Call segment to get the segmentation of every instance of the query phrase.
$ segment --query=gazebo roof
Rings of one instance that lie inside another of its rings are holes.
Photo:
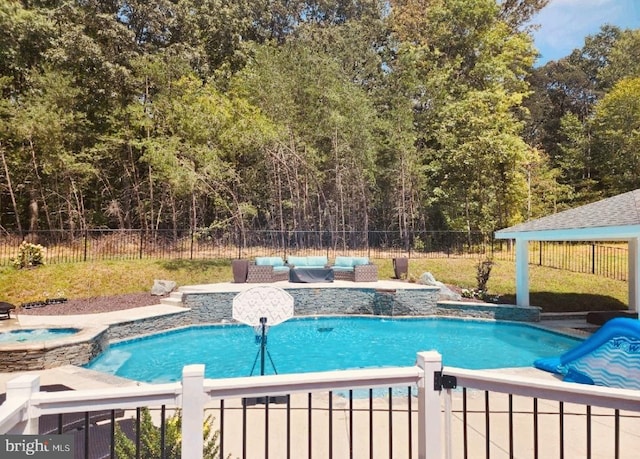
[[[495,237],[499,239],[558,240],[568,241],[573,240],[623,240],[640,236],[640,189],[632,191],[592,203],[503,229],[495,232]]]

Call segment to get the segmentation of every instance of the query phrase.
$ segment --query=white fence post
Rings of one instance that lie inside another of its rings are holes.
[[[202,459],[204,443],[203,438],[204,408],[204,378],[205,366],[201,364],[194,364],[183,367],[182,388],[182,459]]]
[[[30,400],[33,394],[39,392],[40,388],[40,381],[39,376],[33,375],[23,375],[8,381],[7,380],[6,387],[7,392],[6,394],[7,400],[18,398],[26,398]],[[25,434],[38,434],[39,426],[39,418],[31,418],[30,408],[28,409],[26,415],[25,423],[18,424],[12,433]]]
[[[442,359],[440,354],[436,351],[429,351],[417,353],[417,366],[424,370],[424,376],[418,381],[418,455],[419,459],[442,459],[442,427],[440,397],[440,391],[434,389],[434,373],[442,370]]]

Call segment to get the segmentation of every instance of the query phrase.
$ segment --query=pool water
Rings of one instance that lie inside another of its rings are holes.
[[[291,319],[268,330],[267,349],[272,361],[266,356],[265,374],[280,374],[360,368],[414,365],[418,351],[437,350],[442,354],[444,365],[472,369],[484,369],[531,366],[537,358],[560,355],[580,343],[579,339],[522,324],[475,320],[432,318],[418,318],[397,319],[374,317],[321,317]],[[198,363],[205,364],[205,375],[209,378],[239,377],[260,374],[259,345],[252,327],[234,324],[191,327],[116,343],[86,366],[91,369],[144,382],[158,383],[180,380],[183,366]]]
[[[45,341],[62,338],[73,335],[78,332],[78,329],[72,328],[51,328],[49,329],[28,329],[14,330],[0,333],[0,344],[14,343],[29,343]]]

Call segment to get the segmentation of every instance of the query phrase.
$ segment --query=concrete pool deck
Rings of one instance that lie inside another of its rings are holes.
[[[0,330],[52,326],[111,325],[129,321],[173,314],[183,311],[185,307],[169,304],[156,305],[97,314],[54,316],[19,315],[9,320],[0,321]],[[6,392],[6,382],[22,374],[39,375],[41,385],[62,383],[75,390],[133,386],[145,384],[66,364],[53,369],[11,372],[0,372],[0,392]],[[492,414],[490,443],[491,457],[509,458],[509,421],[502,405],[506,405],[507,396],[497,394],[491,409]],[[469,393],[469,448],[473,457],[482,456],[486,447],[485,422],[484,415],[476,414],[483,409],[484,398],[479,390]],[[570,440],[565,439],[565,457],[584,457],[585,436],[583,407],[574,407],[567,405],[564,413],[573,413],[565,420],[565,431]],[[540,433],[540,457],[558,457],[552,449],[558,446],[559,432],[557,427],[558,403],[541,400],[539,409],[544,413],[540,423],[546,429]],[[313,394],[313,455],[327,456],[327,392]],[[349,447],[347,423],[348,413],[344,399],[334,400],[334,430],[333,451],[334,457],[348,457]],[[225,405],[225,453],[241,457],[240,440],[242,436],[233,419],[240,417],[239,401],[229,400]],[[608,458],[612,455],[610,439],[614,436],[610,416],[594,418],[594,434],[592,458]],[[369,457],[368,416],[364,413],[368,408],[368,399],[355,402],[355,407],[363,412],[354,418],[354,451],[357,457]],[[375,419],[374,457],[387,457],[386,430],[388,398],[374,399]],[[640,416],[630,415],[623,418],[624,424],[620,439],[624,451],[637,452],[640,448]],[[252,455],[263,456],[264,407],[251,407],[246,428],[257,435],[252,440]],[[579,332],[588,328],[585,319],[573,317],[553,317],[534,324],[551,330]],[[181,291],[194,292],[238,292],[261,284],[242,284],[223,283],[186,287]],[[558,381],[557,376],[531,367],[493,370],[502,374],[523,376],[550,381]],[[451,442],[459,449],[462,441],[461,418],[461,393],[453,393],[454,423]],[[292,405],[301,408],[292,410],[292,425],[302,428],[307,425],[306,395],[292,396]],[[269,424],[274,437],[283,438],[283,408],[271,406]],[[517,457],[530,457],[533,450],[531,435],[526,433],[516,441]],[[531,420],[531,406],[517,404],[516,423],[528,431]],[[303,435],[291,435],[291,450],[302,457],[307,454],[307,438]],[[394,418],[406,419],[406,400],[399,399],[394,404]],[[393,421],[394,438],[407,438],[407,423]],[[270,444],[270,457],[283,457],[283,441],[272,440]],[[379,281],[374,288],[391,290],[399,285],[393,281]],[[407,457],[407,445],[400,442],[394,450],[395,457]],[[295,288],[324,288],[327,284],[296,284]],[[211,403],[207,408],[219,420],[218,403]],[[346,288],[362,288],[362,285],[344,281]],[[406,282],[402,288],[415,288]],[[268,284],[279,286],[287,283]]]
[[[244,291],[260,285],[270,285],[288,289],[320,289],[329,287],[353,289],[372,288],[378,290],[391,291],[397,289],[417,290],[424,289],[425,285],[395,280],[380,280],[376,282],[358,283],[347,281],[335,281],[331,284],[321,283],[293,284],[285,281],[266,284],[242,284],[227,282],[186,286],[180,288],[173,297],[159,297],[157,305],[147,306],[101,313],[74,315],[39,315],[13,314],[11,319],[0,321],[0,331],[39,327],[58,327],[107,326],[144,319],[171,315],[185,311],[184,306],[173,298],[183,294],[214,293],[231,293]],[[137,382],[115,377],[106,378],[103,374],[70,365],[32,372],[0,372],[0,389],[4,390],[6,381],[24,373],[36,373],[42,376],[41,384],[49,384],[63,380],[69,386],[78,389],[96,384],[118,385],[139,384]],[[577,335],[589,334],[589,326],[583,318],[571,315],[567,316],[553,316],[532,325]],[[533,377],[554,378],[549,374],[532,367],[525,369],[512,369],[517,372],[528,371]]]
[[[180,295],[215,293],[238,293],[260,285],[270,285],[286,289],[318,289],[327,288],[328,284],[292,284],[288,282],[276,282],[269,284],[239,284],[228,282],[225,283],[205,284],[181,287],[179,291],[167,297],[159,297],[157,305],[139,307],[102,313],[74,315],[22,315],[15,312],[10,320],[0,320],[0,332],[16,329],[34,327],[51,327],[94,325],[108,325],[183,312],[185,308],[180,299]],[[599,328],[586,322],[584,315],[570,314],[540,314],[541,321],[533,324],[543,327],[572,334],[587,335]],[[329,286],[335,288],[360,289],[367,287],[382,291],[392,291],[399,288],[407,290],[416,290],[425,289],[423,285],[405,282],[386,280],[363,284],[346,281],[335,281]]]
[[[38,327],[56,327],[107,326],[144,319],[172,315],[186,310],[180,301],[176,301],[176,297],[180,298],[183,294],[232,293],[241,292],[260,285],[269,285],[287,289],[312,289],[335,288],[358,289],[368,288],[383,291],[392,291],[397,289],[410,290],[421,290],[427,287],[421,284],[395,280],[380,280],[376,282],[357,283],[348,281],[335,281],[331,284],[323,283],[291,283],[286,281],[267,284],[254,284],[226,282],[179,287],[178,291],[167,297],[158,297],[158,305],[147,306],[102,313],[74,315],[39,315],[13,314],[11,319],[0,321],[0,331]],[[90,385],[101,379],[110,379],[96,377],[96,373],[82,368],[69,365],[53,369],[36,371],[44,378],[42,384],[50,384],[49,380],[58,382],[64,380],[72,384],[74,379],[78,378],[78,389],[86,384]],[[534,324],[548,329],[581,335],[588,334],[588,325],[583,317],[570,316],[553,316]],[[24,372],[0,372],[0,388],[4,389],[6,381]],[[545,378],[551,376],[533,367],[529,369],[532,374]],[[107,383],[126,384],[127,380],[115,378]]]

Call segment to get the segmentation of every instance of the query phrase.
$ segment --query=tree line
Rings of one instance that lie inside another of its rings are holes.
[[[401,235],[425,230],[488,231],[639,187],[640,165],[640,31],[605,26],[568,57],[536,68],[531,19],[549,0],[153,0],[0,0],[0,229],[10,233],[52,229],[75,231],[93,228],[158,230],[186,228],[360,231],[380,229],[397,231]]]

